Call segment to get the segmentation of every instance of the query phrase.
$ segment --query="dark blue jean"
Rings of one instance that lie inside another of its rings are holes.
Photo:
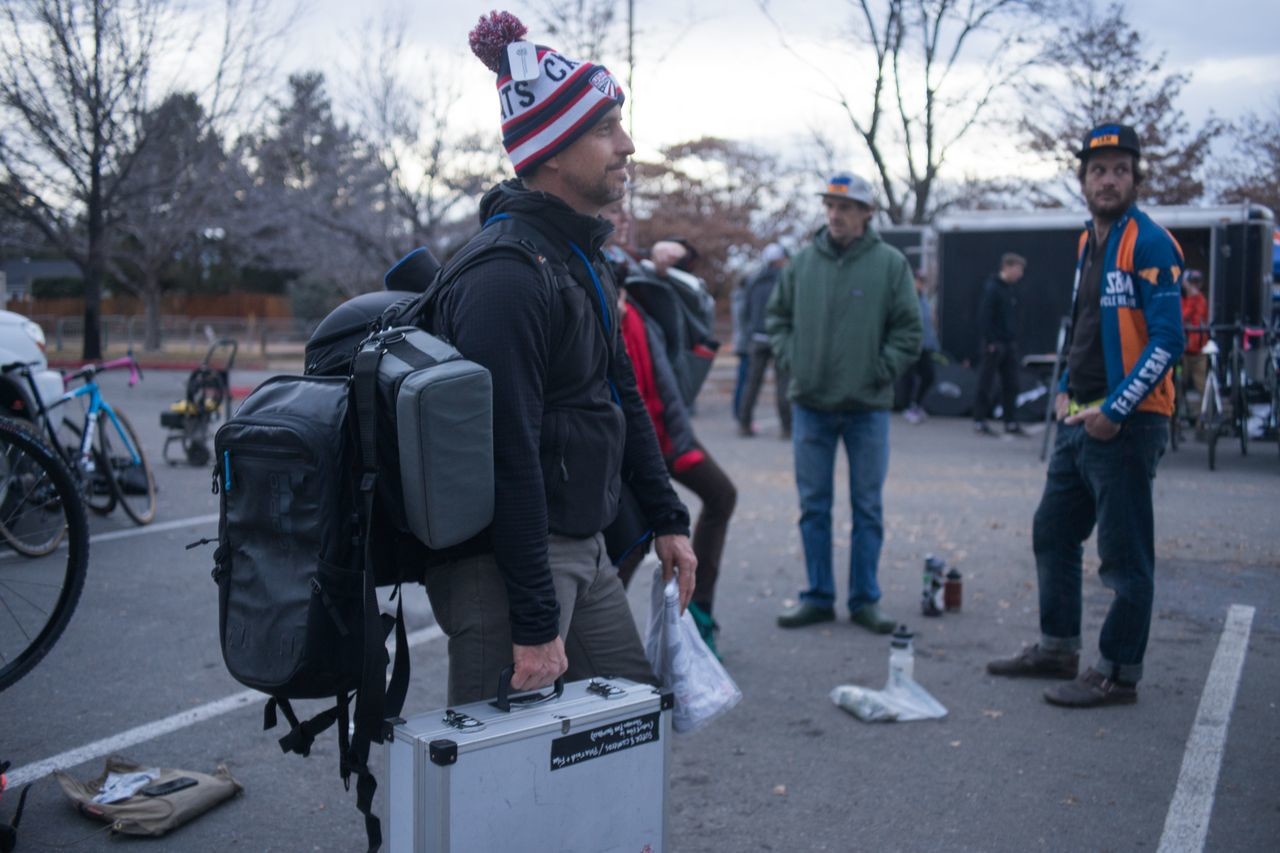
[[[740,411],[742,398],[747,384],[749,373],[750,356],[746,354],[740,354],[733,394],[732,409],[733,417],[737,418]]]
[[[1113,440],[1104,442],[1089,437],[1082,426],[1059,425],[1054,451],[1050,460],[1044,492],[1034,518],[1033,541],[1039,584],[1041,647],[1049,651],[1078,651],[1081,646],[1083,544],[1096,526],[1100,581],[1115,593],[1099,639],[1100,657],[1096,669],[1111,679],[1135,683],[1142,677],[1142,664],[1148,640],[1154,589],[1154,543],[1152,480],[1168,439],[1168,419],[1156,414],[1139,412],[1130,417]]]
[[[834,470],[838,443],[844,443],[849,465],[853,529],[851,546],[848,606],[851,611],[878,601],[881,596],[877,581],[878,563],[883,540],[882,487],[887,474],[889,455],[889,415],[888,411],[828,412],[793,404],[792,426],[796,477],[801,509],[800,525],[809,586],[800,596],[805,603],[831,608],[835,600],[832,547],[832,513]]]

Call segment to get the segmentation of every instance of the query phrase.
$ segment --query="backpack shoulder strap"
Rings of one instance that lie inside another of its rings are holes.
[[[500,215],[489,220],[481,232],[476,235],[444,265],[425,291],[400,314],[404,322],[430,329],[433,324],[433,312],[440,299],[461,276],[479,264],[498,256],[512,257],[530,264],[548,287],[554,287],[558,272],[567,270],[562,260],[550,248],[549,244],[537,229],[522,220],[506,215]]]

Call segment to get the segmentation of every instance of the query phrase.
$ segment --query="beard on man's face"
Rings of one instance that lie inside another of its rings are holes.
[[[1127,192],[1113,188],[1101,188],[1089,193],[1086,199],[1089,211],[1093,216],[1113,219],[1117,218],[1135,202],[1137,197],[1137,187],[1132,185]]]
[[[604,207],[625,197],[627,186],[625,175],[620,179],[611,171],[603,175],[589,178],[584,178],[571,174],[566,176],[566,180],[577,194],[595,204]]]

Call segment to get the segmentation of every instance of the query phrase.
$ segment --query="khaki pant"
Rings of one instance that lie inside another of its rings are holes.
[[[1208,363],[1208,357],[1202,353],[1183,353],[1183,367],[1186,378],[1186,388],[1202,394],[1205,387]]]
[[[608,558],[602,534],[584,540],[552,535],[548,539],[548,557],[560,612],[559,635],[564,640],[568,662],[566,682],[604,675],[617,676],[640,682],[656,683],[647,659],[622,584]],[[449,705],[459,705],[496,697],[499,673],[513,661],[508,602],[505,585],[492,554],[484,554],[432,568],[426,574],[425,583],[435,618],[449,639]]]

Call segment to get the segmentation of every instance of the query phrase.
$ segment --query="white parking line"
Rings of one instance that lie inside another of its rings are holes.
[[[1167,816],[1157,853],[1200,853],[1205,846],[1228,729],[1243,668],[1255,607],[1232,604],[1212,663],[1185,752],[1177,785]]]
[[[219,518],[218,513],[206,515],[179,519],[119,530],[113,530],[90,536],[90,544],[163,532],[174,529],[209,524],[216,524]]]
[[[191,517],[146,525],[107,531],[91,535],[90,544],[130,538],[164,532],[175,529],[185,528],[208,524],[217,524],[218,514]],[[28,559],[12,551],[0,554],[0,561]],[[63,550],[68,546],[65,537],[58,549]],[[212,532],[216,534],[216,529]]]
[[[255,690],[246,690],[169,717],[154,721],[13,770],[7,774],[9,786],[15,789],[29,782],[33,782],[55,771],[72,767],[96,758],[122,751],[130,747],[220,716],[264,699],[265,695]],[[435,625],[408,634],[408,647],[413,648],[443,637],[443,631]]]

